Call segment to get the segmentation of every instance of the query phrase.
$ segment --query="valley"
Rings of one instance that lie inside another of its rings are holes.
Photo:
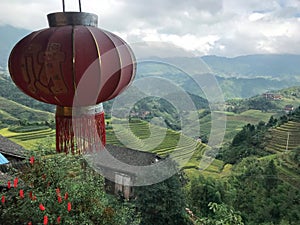
[[[130,99],[140,95],[139,100],[128,107],[124,101],[116,109],[114,100],[104,102],[107,144],[155,154],[163,159],[170,157],[180,169],[180,188],[173,183],[166,188],[164,181],[156,186],[144,187],[157,189],[163,200],[168,191],[183,191],[181,201],[195,213],[194,217],[189,216],[197,225],[214,224],[223,220],[217,217],[219,212],[223,217],[231,216],[244,222],[235,224],[293,225],[300,221],[300,112],[300,71],[297,63],[300,59],[300,55],[270,55],[251,55],[232,58],[214,56],[169,58],[165,59],[158,58],[146,60],[138,64],[136,80],[147,78],[158,78],[169,81],[175,88],[171,90],[164,89],[158,90],[163,97],[146,95],[143,89],[128,89]],[[55,154],[55,106],[45,104],[33,100],[17,89],[8,75],[6,59],[0,61],[0,135],[22,146],[31,154],[35,155],[47,153],[43,158],[51,158],[44,168],[39,168],[35,171],[41,178],[40,169],[48,169],[51,174],[55,172],[60,173],[52,163],[63,158],[59,163],[67,162],[71,158],[65,159],[63,154]],[[208,74],[197,74],[197,67],[192,65],[199,60],[210,68],[209,72],[213,74],[224,98],[223,102],[208,102],[206,94],[193,79],[192,73],[201,76],[204,82]],[[194,107],[192,111],[184,107],[180,108],[170,101],[175,100],[186,106],[183,95],[177,95],[176,88],[183,91]],[[212,133],[212,122],[218,122],[225,127],[224,133],[221,128]],[[72,167],[65,177],[76,177]],[[208,142],[221,136],[221,143]],[[8,56],[9,45],[5,49],[4,59]],[[122,197],[115,201],[128,204]],[[182,70],[187,65],[191,74]],[[19,34],[14,33],[16,39],[23,31]],[[112,211],[108,206],[105,210]],[[167,63],[157,63],[163,60]],[[174,68],[171,64],[179,66]],[[207,161],[208,165],[202,166]]]

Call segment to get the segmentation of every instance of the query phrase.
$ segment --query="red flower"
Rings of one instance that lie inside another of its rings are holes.
[[[8,189],[12,188],[11,187],[11,182],[9,180],[7,184]]]
[[[57,224],[60,224],[61,221],[61,217],[59,215],[57,218]]]
[[[36,196],[33,196],[32,199],[34,201],[37,199]]]
[[[32,225],[32,222],[29,222],[28,225]]]
[[[58,187],[56,190],[56,193],[59,197],[60,193],[60,189]]]
[[[69,213],[71,210],[71,202],[68,202],[67,209]]]
[[[44,216],[44,220],[43,224],[46,225],[48,224],[48,217],[46,216]]]
[[[1,199],[2,204],[6,203],[5,202],[5,196],[3,195]]]
[[[20,198],[24,198],[24,191],[21,189],[19,192]]]
[[[33,194],[32,196],[32,191],[29,192],[29,196],[32,200]]]
[[[41,205],[40,203],[39,207],[42,212],[43,210],[44,212],[45,208],[42,203]]]
[[[68,198],[68,193],[66,192],[64,197],[66,201]]]
[[[29,160],[31,165],[35,164],[34,163],[34,159],[35,161],[34,156],[31,156]]]
[[[14,188],[17,188],[18,182],[18,178],[15,178],[14,181]]]
[[[62,201],[62,200],[61,196],[58,196],[58,202],[61,203]]]

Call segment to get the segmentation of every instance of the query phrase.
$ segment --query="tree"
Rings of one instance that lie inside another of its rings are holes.
[[[236,212],[233,208],[228,206],[224,204],[218,204],[212,202],[208,204],[210,210],[214,213],[213,217],[207,218],[200,218],[196,220],[196,224],[203,225],[244,225],[240,212]]]
[[[277,170],[275,165],[274,160],[270,160],[268,164],[265,169],[265,182],[264,180],[265,187],[268,193],[273,189],[275,189],[277,187],[278,181]]]
[[[273,127],[277,125],[278,120],[272,116],[271,116],[267,124],[267,127]]]
[[[187,214],[185,211],[186,204],[181,182],[178,174],[175,175],[162,182],[153,185],[137,187],[136,190],[136,199],[135,203],[137,208],[141,215],[141,225],[181,225],[190,224]]]
[[[196,214],[201,217],[206,217],[213,214],[209,207],[209,203],[212,202],[219,204],[222,203],[222,199],[224,196],[224,190],[221,184],[215,180],[211,178],[206,178],[201,175],[201,176],[198,177],[191,180],[191,183],[188,194],[189,203],[191,207]]]

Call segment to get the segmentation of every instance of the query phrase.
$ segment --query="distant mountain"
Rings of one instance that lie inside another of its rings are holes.
[[[225,99],[238,98],[247,98],[260,94],[267,92],[273,92],[281,89],[286,88],[297,85],[300,85],[300,82],[296,82],[291,80],[283,80],[269,79],[261,77],[255,78],[233,78],[235,77],[227,78],[217,76],[216,78],[224,95]]]
[[[225,99],[236,98],[248,98],[269,91],[273,91],[293,86],[300,85],[300,75],[290,75],[288,79],[282,76],[282,79],[276,78],[269,76],[263,76],[253,75],[246,77],[240,76],[229,76],[225,77],[220,74],[216,73],[215,74],[216,79],[224,95]],[[196,74],[196,69],[199,65],[196,64],[197,60],[194,58],[173,58],[171,59],[157,59],[147,63],[141,63],[138,65],[137,78],[149,77],[161,77],[169,80],[183,88],[187,92],[204,97],[205,96],[198,84],[194,81],[190,75],[184,72],[181,68],[186,68],[188,65],[188,70]],[[162,64],[160,61],[168,62],[173,65],[177,65],[178,69],[167,64]],[[200,81],[206,79],[206,75],[202,73]]]
[[[5,25],[7,26],[0,26],[0,34],[1,38],[0,43],[0,66],[4,68],[7,68],[7,63],[10,52],[16,43],[22,38],[28,34],[32,32],[31,31],[24,29],[16,28],[11,26]]]
[[[204,95],[196,84],[186,72],[196,74],[210,71],[215,75],[226,98],[245,98],[260,94],[266,91],[276,90],[292,86],[300,85],[300,55],[280,54],[282,55],[269,54],[267,55],[249,55],[230,58],[215,56],[191,57],[191,58],[186,57],[160,58],[152,58],[153,63],[147,63],[139,62],[137,73],[137,77],[154,76],[160,76],[170,80],[182,87],[188,92],[194,94],[204,97]],[[0,73],[7,74],[7,61],[11,50],[17,42],[32,31],[8,26],[0,26]],[[158,62],[168,62],[171,66]],[[179,70],[185,67],[189,71]],[[4,90],[2,94],[6,94]]]
[[[251,55],[241,56],[233,58],[220,57],[216,56],[205,56],[201,59],[206,63],[207,63],[214,73],[226,77],[245,77],[249,78],[254,77],[271,77],[281,79],[293,79],[300,80],[300,55],[282,54],[268,54],[266,55]]]

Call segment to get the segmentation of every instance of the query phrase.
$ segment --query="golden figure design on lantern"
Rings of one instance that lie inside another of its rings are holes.
[[[64,63],[65,59],[65,55],[63,51],[61,51],[61,43],[49,43],[46,51],[41,51],[41,46],[34,44],[30,45],[25,52],[25,56],[22,60],[22,74],[25,80],[28,84],[28,90],[33,93],[40,91],[47,94],[53,93],[54,94],[64,94],[68,92],[67,87],[63,78],[62,64]]]

